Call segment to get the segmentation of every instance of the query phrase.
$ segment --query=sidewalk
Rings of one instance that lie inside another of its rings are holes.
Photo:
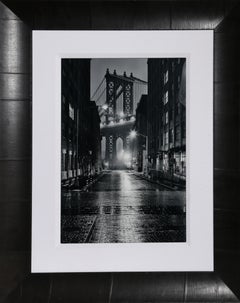
[[[89,187],[90,187],[102,177],[104,173],[104,171],[103,169],[100,173],[96,174],[93,176],[85,176],[78,179],[78,184],[74,183],[69,185],[70,184],[66,184],[64,187],[62,184],[62,190],[66,190],[66,191],[70,190],[75,191],[87,191]]]
[[[89,188],[95,183],[104,175],[104,171],[102,171],[96,175],[92,177],[88,180],[87,181],[85,186],[81,188],[77,189],[80,191],[84,192],[88,191]]]
[[[160,180],[156,178],[154,179],[149,176],[144,175],[144,173],[142,172],[138,172],[134,170],[132,172],[136,175],[152,183],[160,185],[165,187],[169,189],[170,190],[176,190],[174,191],[181,190],[185,190],[186,187],[183,185],[167,179],[162,179]]]

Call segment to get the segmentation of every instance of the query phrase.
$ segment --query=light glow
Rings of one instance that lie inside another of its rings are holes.
[[[130,134],[130,138],[134,139],[135,137],[136,139],[137,134],[138,133],[134,130],[131,130]]]
[[[108,105],[106,104],[105,103],[102,107],[103,110],[107,110],[108,109]]]

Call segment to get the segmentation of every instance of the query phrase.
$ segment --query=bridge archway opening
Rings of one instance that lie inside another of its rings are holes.
[[[124,151],[123,146],[123,139],[120,137],[118,137],[116,141],[116,149],[117,159],[118,161],[122,160]]]
[[[121,94],[116,102],[116,112],[119,117],[122,118],[124,114],[123,98],[123,94]]]
[[[101,158],[103,161],[106,157],[106,138],[107,137],[103,136],[101,142]]]

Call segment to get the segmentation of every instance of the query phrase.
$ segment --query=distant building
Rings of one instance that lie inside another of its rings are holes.
[[[77,186],[85,183],[88,178],[97,171],[99,170],[99,160],[98,156],[100,148],[100,143],[99,146],[93,146],[93,142],[100,142],[100,124],[97,108],[95,102],[90,101],[90,59],[63,59],[62,62],[62,158],[62,185],[69,186]]]
[[[89,110],[90,110],[89,117],[89,137],[87,141],[90,143],[89,148],[91,152],[92,169],[93,169],[92,173],[94,174],[100,172],[102,164],[101,157],[101,143],[100,126],[100,122],[101,122],[98,110],[98,107],[94,101],[90,101],[89,104],[90,105]]]
[[[136,109],[136,117],[135,128],[138,135],[137,138],[137,169],[139,172],[146,171],[146,160],[147,138],[146,140],[147,132],[147,104],[148,98],[146,94],[142,95]]]
[[[161,59],[148,59],[148,108],[147,112],[148,156],[149,167],[151,171],[152,176],[179,177],[183,179],[186,174],[186,67],[185,58],[165,58]]]

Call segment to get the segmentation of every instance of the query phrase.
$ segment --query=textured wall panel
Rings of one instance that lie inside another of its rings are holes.
[[[28,4],[28,8],[35,13],[34,18],[29,21],[33,26],[34,29],[46,29],[50,30],[61,29],[68,30],[91,29],[91,18],[90,3],[84,2],[82,3],[72,2],[70,6],[69,3],[63,1],[59,4],[46,2],[42,2],[38,7],[37,15],[34,9],[35,5]],[[23,8],[20,5],[19,10],[21,15],[25,13]],[[26,17],[29,19],[29,15]],[[57,4],[57,9],[55,8]]]
[[[21,285],[22,281],[26,275],[27,270],[29,270],[29,261],[30,255],[23,252],[8,251],[6,252],[0,252],[0,269],[1,267],[0,274],[0,302],[8,303],[8,297],[15,289]],[[19,295],[15,301],[10,301],[11,303],[15,303],[19,302]]]
[[[185,302],[222,302],[223,298],[229,303],[232,302],[238,302],[237,298],[234,295],[219,278],[216,274],[212,273],[188,273],[187,278],[186,285],[186,289]]]
[[[240,213],[240,209],[238,210],[226,209],[227,210],[219,209],[215,211],[214,222],[215,220],[215,231],[216,229],[214,241],[216,250],[217,249],[223,249],[227,248],[233,250],[239,250],[240,246],[240,237],[239,239],[238,234],[240,227],[240,219],[239,221]]]
[[[17,251],[21,250],[24,251],[29,250],[30,245],[31,241],[30,242],[31,236],[31,200],[27,201],[23,200],[24,201],[1,201],[0,206],[0,244],[1,242],[0,251]]]
[[[113,285],[112,289],[111,302],[157,302],[161,299],[167,302],[184,302],[184,293],[185,277],[183,273],[138,273],[126,274],[120,273],[118,274],[114,274],[113,279]]]
[[[234,210],[232,211],[240,210],[239,195],[239,189],[240,179],[238,170],[230,171],[218,169],[215,169],[215,171],[214,176],[215,174],[214,183],[214,207],[218,209],[227,210]],[[239,236],[240,231],[239,229],[237,229],[238,234]],[[237,241],[239,237],[235,240]]]
[[[12,73],[14,74],[2,73],[4,74],[0,74],[0,88],[1,86],[0,95],[0,101],[1,103],[1,99],[6,100],[22,100],[29,99],[30,89],[29,85],[30,83],[29,74],[18,74]]]
[[[146,3],[147,2],[141,3],[141,2],[136,6],[134,2],[117,2],[113,4],[109,2],[102,3],[94,3],[91,5],[92,21],[92,29],[110,29],[108,30],[116,29],[149,29],[170,29],[170,8],[169,4],[163,3],[154,2]]]
[[[236,131],[238,128],[238,123],[239,116],[238,105],[236,101],[238,98],[238,89],[239,85],[237,82],[229,83],[215,83],[215,107],[214,120],[215,134],[214,139],[215,161],[215,168],[220,169],[233,170],[237,169],[238,165],[239,154],[238,147],[238,138],[236,135]]]
[[[188,29],[195,30],[193,29],[200,30],[213,29],[223,20],[225,12],[225,8],[226,4],[222,1],[216,1],[208,2],[206,6],[206,1],[176,1],[172,3],[172,24],[171,29],[183,30]]]
[[[227,34],[222,32],[218,33],[217,31],[214,38],[214,46],[215,50],[214,54],[215,68],[215,82],[236,82],[238,77],[239,71],[237,63],[237,57],[239,52],[240,46],[240,41],[236,37],[236,33],[232,32]]]
[[[102,273],[90,274],[66,274],[64,275],[60,274],[52,275],[52,280],[51,303],[60,302],[79,302],[83,303],[98,302],[108,302],[109,298],[110,284],[110,274],[106,273],[106,274]]]
[[[222,22],[215,32],[215,94],[214,103],[215,107],[214,124],[214,153],[215,159],[214,164],[215,168],[214,181],[215,228],[215,267],[217,272],[227,285],[240,297],[239,277],[240,267],[239,257],[240,253],[239,245],[240,233],[239,215],[240,205],[239,201],[240,191],[240,168],[239,133],[240,129],[239,118],[239,102],[240,98],[239,91],[240,76],[239,71],[239,44],[240,38],[239,26],[240,6],[236,5],[229,15]]]
[[[29,34],[26,30],[26,26],[19,20],[0,20],[0,35],[1,39],[0,48],[0,72],[13,73],[24,73],[29,72],[29,46],[28,48],[29,42]],[[8,33],[7,35],[4,33]]]
[[[4,129],[0,137],[0,159],[13,159],[31,157],[31,146],[30,142],[31,136],[30,108],[29,101],[18,101],[0,101],[0,111],[1,115],[0,124],[0,129],[3,130]]]
[[[18,20],[19,18],[9,9],[1,2],[0,3],[0,19],[5,20]]]
[[[21,299],[20,303],[28,303],[26,302],[33,303],[49,303],[50,301],[51,294],[52,290],[52,286],[50,276],[49,274],[32,274],[32,275],[25,279],[22,284],[18,285],[20,286],[21,296],[20,294]]]
[[[9,203],[6,201],[31,200],[31,161],[24,161],[18,160],[20,161],[0,161],[0,178],[1,190],[0,201],[5,201],[5,203]]]

